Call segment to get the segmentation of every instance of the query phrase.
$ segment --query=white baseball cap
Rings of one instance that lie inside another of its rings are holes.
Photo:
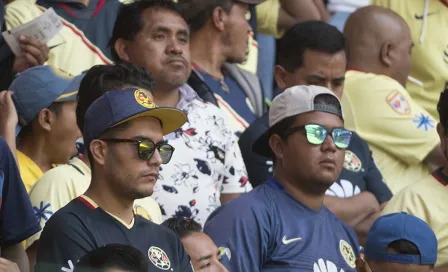
[[[289,117],[309,112],[318,111],[326,112],[337,115],[343,120],[343,114],[341,102],[335,94],[327,88],[318,86],[304,86],[295,86],[287,89],[277,96],[276,96],[271,105],[269,112],[269,129],[281,121]],[[255,141],[252,147],[253,152],[266,157],[271,157],[272,153],[269,144],[269,134],[267,130]],[[335,108],[333,105],[315,104],[315,98],[318,96],[323,94],[333,96],[339,102],[339,107]]]

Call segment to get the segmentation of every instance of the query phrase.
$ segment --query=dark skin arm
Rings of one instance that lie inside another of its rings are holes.
[[[8,246],[2,246],[1,248],[1,252],[2,258],[9,260],[11,262],[16,263],[20,270],[20,271],[24,272],[28,272],[29,270],[29,264],[27,256],[23,247],[21,243],[20,243]],[[14,266],[10,264],[4,264],[7,266],[13,268]],[[14,270],[2,270],[5,271],[16,271]]]
[[[292,26],[299,22],[303,21],[312,20],[322,20],[321,16],[314,0],[303,0],[299,1],[295,0],[280,0],[281,7],[279,13],[278,23],[277,23],[279,31],[284,31],[288,29]]]
[[[364,244],[367,233],[373,222],[380,214],[380,206],[374,196],[369,192],[365,192],[349,198],[340,198],[329,196],[325,196],[324,201],[325,204],[337,217],[350,226],[353,227],[357,234],[360,244]]]
[[[36,240],[31,246],[27,248],[26,253],[28,255],[30,270],[30,272],[33,272],[34,270],[34,266],[36,263],[37,257],[37,253],[39,246],[39,240]]]

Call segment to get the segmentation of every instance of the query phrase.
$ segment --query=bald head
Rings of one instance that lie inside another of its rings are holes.
[[[410,60],[409,55],[413,44],[411,37],[410,30],[407,24],[400,15],[391,10],[375,6],[369,6],[357,10],[347,20],[344,30],[344,34],[347,38],[349,51],[349,66],[358,68],[368,72],[387,75],[395,79],[404,85],[410,68]],[[409,63],[400,63],[407,60],[400,60],[404,55],[408,55]]]

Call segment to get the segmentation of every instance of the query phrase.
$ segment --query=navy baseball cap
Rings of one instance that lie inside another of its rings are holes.
[[[158,118],[162,125],[162,129],[163,135],[173,132],[183,126],[187,120],[187,116],[183,111],[170,107],[156,107],[152,99],[151,93],[147,90],[135,88],[126,88],[128,89],[116,90],[107,92],[93,103],[92,103],[85,114],[83,136],[86,149],[92,140],[96,139],[108,129],[136,118],[145,116]]]
[[[48,107],[55,102],[63,102],[72,100],[76,100],[79,86],[84,74],[79,76],[75,77],[57,68],[46,65],[31,68],[17,75],[8,89],[14,92],[12,97],[18,113],[20,127],[24,127],[33,121],[41,110]]]
[[[437,238],[431,228],[422,220],[415,216],[404,213],[395,213],[382,216],[375,220],[367,235],[367,240],[364,251],[367,260],[373,260],[406,264],[411,264],[432,265],[436,263],[438,246]],[[395,254],[387,251],[388,247],[393,241],[404,240],[414,243],[420,252],[420,255]]]

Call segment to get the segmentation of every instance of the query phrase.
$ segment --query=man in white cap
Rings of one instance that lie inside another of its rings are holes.
[[[253,149],[261,155],[274,158],[274,175],[267,182],[260,185],[253,191],[226,204],[211,214],[205,226],[205,232],[214,240],[216,244],[227,248],[224,252],[230,255],[229,271],[355,271],[355,261],[358,254],[358,242],[355,232],[341,221],[323,205],[326,190],[336,181],[343,166],[345,151],[350,142],[352,133],[344,128],[342,109],[339,99],[327,88],[315,86],[296,86],[286,90],[274,99],[269,114],[269,130],[255,142]]]

